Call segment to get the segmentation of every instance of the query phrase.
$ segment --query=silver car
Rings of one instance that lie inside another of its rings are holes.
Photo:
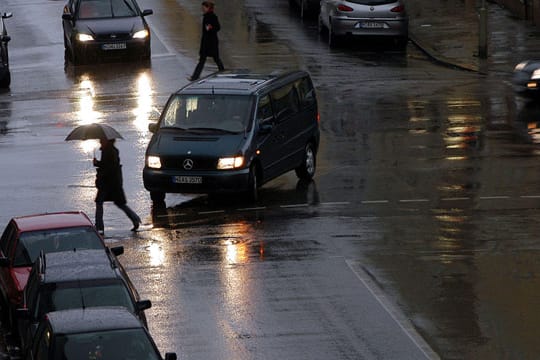
[[[347,35],[370,36],[386,36],[395,38],[400,47],[405,47],[408,40],[408,17],[403,0],[320,0],[319,31],[327,30],[328,34],[328,40],[330,45],[334,45],[337,37]]]

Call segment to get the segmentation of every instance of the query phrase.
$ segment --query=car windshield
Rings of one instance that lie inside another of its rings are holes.
[[[390,4],[395,3],[398,1],[396,0],[348,0],[346,1],[350,2],[363,5],[373,5],[371,6]]]
[[[214,131],[220,131],[236,133],[243,132],[250,126],[251,100],[251,96],[231,95],[219,95],[205,94],[203,95],[178,95],[171,100],[165,110],[160,123],[160,128],[176,128],[185,130]]]
[[[40,298],[39,308],[33,311],[37,318],[41,318],[45,314],[49,312],[77,308],[82,308],[102,306],[121,306],[126,308],[133,313],[135,309],[126,287],[120,280],[103,281],[64,284],[60,284],[45,292]]]
[[[90,227],[76,227],[72,228],[64,228],[27,232],[22,233],[15,252],[13,266],[31,266],[42,250],[46,253],[50,253],[76,249],[78,250],[91,249],[104,249],[104,245],[101,239],[95,230]]]
[[[74,360],[91,359],[114,360],[122,359],[139,360],[159,360],[161,357],[153,345],[146,332],[142,328],[132,329],[112,330],[86,333],[58,335],[54,344],[54,360]]]
[[[137,8],[132,0],[81,0],[79,4],[78,13],[78,18],[81,19],[109,18],[120,17],[132,17],[137,16]]]

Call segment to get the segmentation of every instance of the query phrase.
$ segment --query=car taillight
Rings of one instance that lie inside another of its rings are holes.
[[[401,5],[397,6],[391,9],[391,12],[404,12],[405,10],[405,6]]]
[[[349,12],[353,11],[353,7],[352,9],[351,7],[341,4],[337,6],[337,9],[342,12]]]

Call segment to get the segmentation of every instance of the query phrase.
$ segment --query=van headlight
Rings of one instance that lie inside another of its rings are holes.
[[[147,159],[147,166],[150,168],[156,169],[160,169],[162,165],[161,164],[160,157],[156,156],[148,156]]]
[[[244,157],[242,156],[235,156],[237,157],[232,157],[220,158],[218,162],[217,169],[219,170],[234,169],[242,167],[244,163]]]
[[[78,34],[77,35],[77,40],[81,42],[93,41],[94,39],[91,35],[80,33]]]

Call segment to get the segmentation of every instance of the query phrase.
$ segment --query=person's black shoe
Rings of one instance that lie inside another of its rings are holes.
[[[191,81],[195,81],[199,78],[196,78],[191,76],[186,78],[188,79],[186,80]]]
[[[137,231],[140,225],[140,222],[138,222],[132,227],[131,231]]]

